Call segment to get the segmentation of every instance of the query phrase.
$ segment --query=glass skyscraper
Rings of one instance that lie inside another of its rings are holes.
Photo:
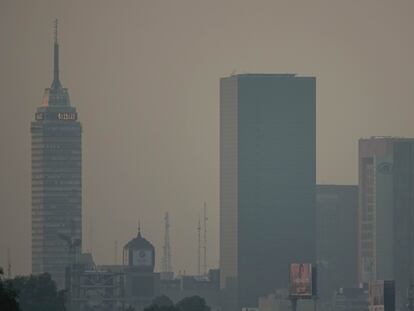
[[[220,253],[221,287],[224,291],[225,309],[237,310],[243,307],[254,307],[258,305],[258,297],[267,295],[277,288],[288,288],[289,264],[293,262],[303,262],[316,263],[315,234],[315,205],[316,137],[316,79],[312,77],[302,77],[291,74],[240,74],[220,79]]]
[[[31,122],[32,152],[32,273],[37,274],[45,272],[49,272],[59,288],[64,288],[65,272],[66,267],[74,261],[81,248],[81,235],[82,176],[81,125],[77,118],[76,109],[70,105],[69,95],[67,89],[62,87],[59,78],[59,47],[57,39],[57,21],[55,27],[54,58],[54,68],[53,81],[51,87],[45,90],[42,106],[38,107],[35,116],[35,120]]]

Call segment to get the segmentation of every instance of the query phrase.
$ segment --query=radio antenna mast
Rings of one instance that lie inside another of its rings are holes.
[[[118,244],[117,240],[115,240],[114,245],[114,261],[115,265],[119,264],[117,263],[118,255]]]
[[[197,248],[198,260],[197,271],[198,275],[201,275],[201,221],[199,218],[197,230],[198,232],[198,244]]]
[[[206,206],[206,202],[204,202],[204,206],[203,211],[204,212],[203,219],[204,234],[203,249],[203,273],[205,277],[207,274],[207,222],[208,218],[207,217]]]
[[[7,275],[8,279],[11,279],[12,275],[12,267],[11,262],[10,247],[8,247],[7,250]]]
[[[162,272],[172,272],[171,254],[170,241],[170,235],[169,231],[170,227],[169,214],[170,213],[166,212],[164,217],[165,223],[165,233],[164,238],[163,255],[161,263],[162,267]]]

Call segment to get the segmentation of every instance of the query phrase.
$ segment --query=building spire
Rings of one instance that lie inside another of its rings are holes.
[[[51,86],[52,87],[50,88],[55,90],[61,88],[61,84],[59,78],[59,54],[58,35],[58,21],[56,18],[54,21],[54,58],[53,77],[53,81]]]
[[[141,237],[141,227],[140,220],[138,220],[138,232],[137,237]]]

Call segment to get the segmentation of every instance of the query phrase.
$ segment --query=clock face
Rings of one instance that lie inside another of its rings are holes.
[[[135,266],[150,267],[152,264],[152,250],[140,249],[138,250],[134,250],[133,253],[133,265]]]

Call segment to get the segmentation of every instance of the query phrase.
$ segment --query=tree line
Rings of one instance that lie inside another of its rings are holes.
[[[12,279],[5,279],[3,270],[0,266],[0,310],[15,311],[66,311],[65,306],[65,290],[58,291],[54,282],[49,274],[45,273],[38,275],[22,276],[18,276]],[[198,296],[187,297],[174,304],[169,297],[163,295],[155,298],[149,306],[144,309],[144,311],[210,311],[210,307],[206,305],[205,300]],[[128,311],[134,311],[134,308],[129,308]]]
[[[64,291],[58,291],[54,282],[48,273],[38,275],[22,276],[18,276],[12,279],[5,279],[2,268],[0,266],[0,310],[17,311],[65,311],[64,302]]]
[[[163,296],[156,297],[153,301],[151,305],[144,309],[144,311],[210,311],[210,307],[208,306],[203,298],[198,296],[193,296],[184,298],[180,301],[174,304],[168,296],[162,295]]]

